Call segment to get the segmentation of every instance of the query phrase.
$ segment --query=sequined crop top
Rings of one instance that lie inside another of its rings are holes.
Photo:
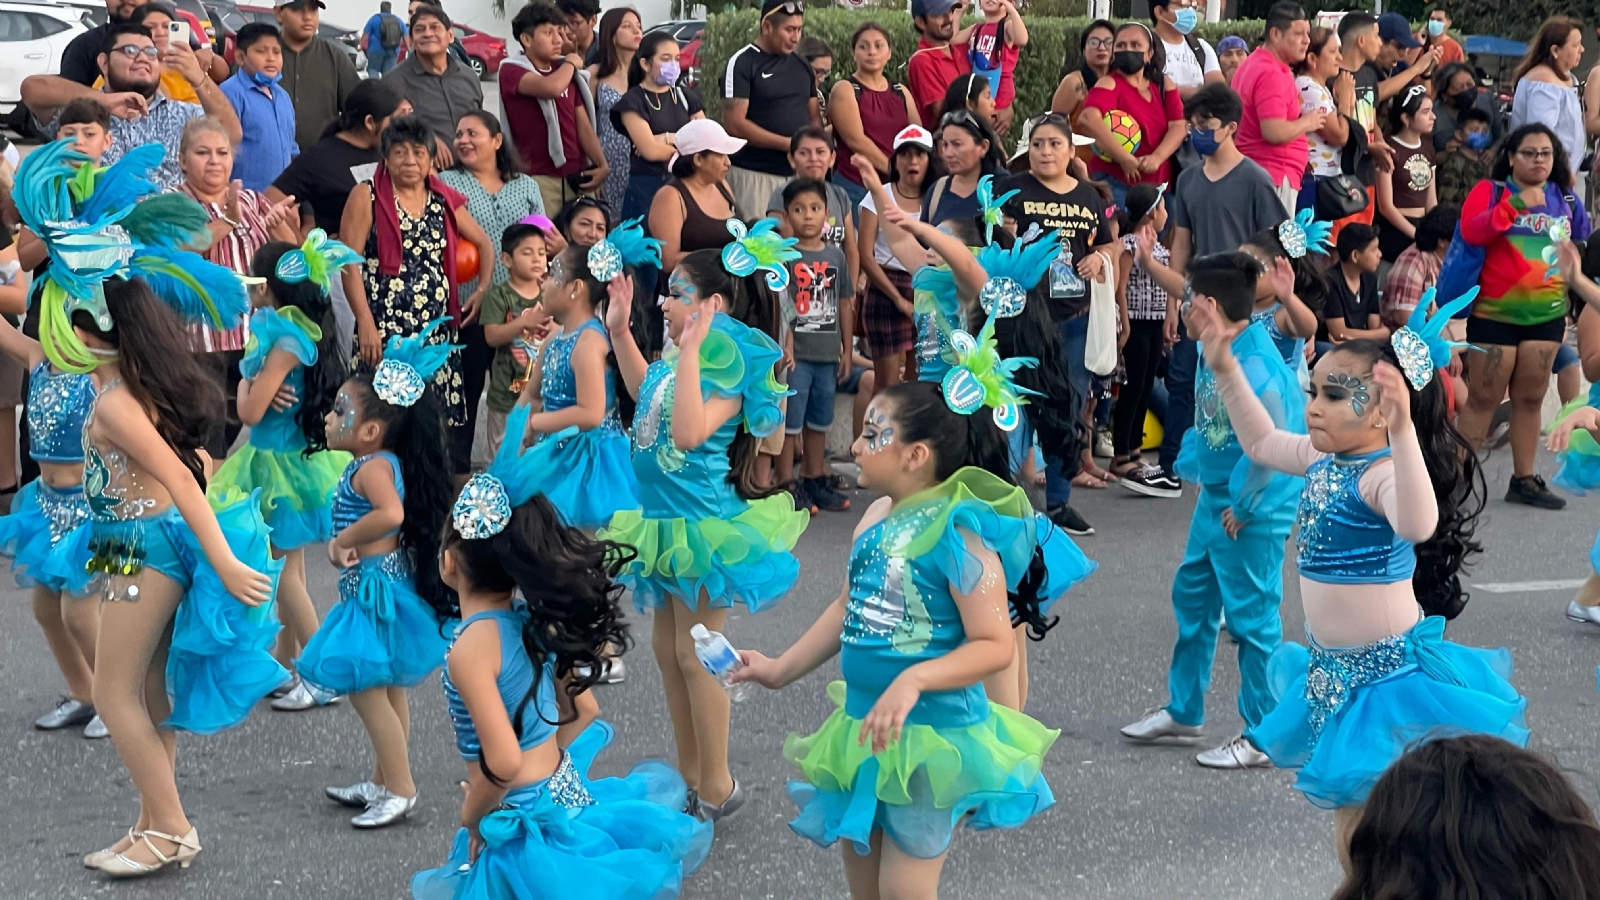
[[[356,491],[351,483],[355,475],[368,461],[378,457],[386,458],[392,469],[395,488],[403,501],[405,496],[405,486],[399,461],[396,455],[389,451],[380,451],[354,460],[347,466],[338,483],[331,508],[331,514],[335,532],[341,532],[375,508],[367,498]],[[400,533],[397,529],[383,536],[388,537]]]
[[[31,370],[26,411],[30,442],[30,456],[36,461],[54,463],[76,463],[84,460],[83,429],[95,396],[92,380],[86,375],[54,371],[47,361],[43,361]]]
[[[521,638],[525,613],[514,609],[479,612],[463,621],[456,632],[458,637],[472,622],[494,618],[499,628],[501,656],[500,671],[496,683],[508,716],[516,728],[518,708],[522,707],[519,736],[519,748],[527,750],[542,744],[555,734],[559,717],[553,662],[547,662],[539,682],[538,695],[523,706],[523,700],[533,683],[534,667]],[[448,662],[442,672],[441,681],[459,752],[465,760],[474,761],[481,759],[481,744],[466,705],[450,680]]]
[[[542,407],[547,413],[569,408],[577,403],[575,376],[571,364],[571,355],[582,334],[590,330],[597,331],[610,347],[609,340],[599,319],[591,318],[572,331],[550,338],[544,351],[541,387]],[[615,372],[608,367],[605,374],[606,412],[600,427],[621,430],[621,423],[617,412]]]
[[[1337,455],[1320,458],[1309,466],[1298,512],[1297,563],[1301,575],[1311,581],[1340,584],[1394,583],[1410,579],[1415,569],[1414,545],[1397,535],[1387,518],[1369,505],[1360,492],[1360,479],[1374,462],[1392,455],[1389,447],[1367,454],[1352,456]]]

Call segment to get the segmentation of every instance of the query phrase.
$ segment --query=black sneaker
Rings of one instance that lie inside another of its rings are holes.
[[[1567,501],[1550,491],[1542,477],[1538,475],[1511,478],[1505,498],[1506,502],[1523,504],[1550,510],[1560,510],[1566,506]]]
[[[804,510],[814,515],[818,512],[818,508],[808,489],[808,479],[798,478],[781,488],[792,495],[795,510]]]
[[[1080,516],[1069,504],[1059,504],[1049,509],[1047,514],[1051,521],[1070,535],[1077,536],[1090,536],[1096,533],[1095,529]]]
[[[800,480],[801,491],[807,495],[814,508],[832,512],[840,512],[850,509],[850,500],[831,486],[825,476]]]
[[[1175,478],[1165,473],[1158,465],[1144,464],[1140,468],[1132,470],[1121,476],[1119,482],[1129,490],[1145,496],[1164,498],[1180,498],[1182,494],[1181,483]]]

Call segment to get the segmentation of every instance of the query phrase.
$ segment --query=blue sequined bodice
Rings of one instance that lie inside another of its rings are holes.
[[[1288,336],[1279,329],[1276,320],[1276,315],[1282,303],[1274,303],[1268,308],[1252,312],[1251,323],[1261,323],[1274,344],[1282,355],[1285,363],[1294,369],[1304,366],[1304,339]]]
[[[643,515],[648,518],[683,518],[695,521],[708,518],[731,519],[749,507],[727,480],[730,468],[727,450],[739,430],[740,416],[733,416],[700,445],[685,451],[677,447],[672,437],[671,417],[677,385],[675,357],[652,361],[642,382],[630,436],[632,443],[631,459],[639,487],[639,499]]]
[[[914,291],[913,305],[919,380],[939,382],[951,367],[946,357],[952,352],[949,341],[949,333],[957,327],[960,314],[959,305],[954,295],[947,296],[941,291],[919,288]]]
[[[346,467],[336,488],[331,509],[331,515],[335,532],[341,532],[373,510],[373,506],[367,498],[356,491],[351,483],[355,475],[369,460],[379,457],[386,458],[392,469],[395,488],[403,501],[405,494],[405,486],[399,459],[391,451],[380,451],[354,460]],[[398,529],[389,533],[385,537],[400,533]]]
[[[115,444],[97,445],[91,437],[96,403],[100,396],[120,386],[120,378],[106,384],[95,394],[83,423],[81,438],[84,462],[84,495],[89,505],[93,522],[102,524],[135,520],[152,517],[164,504],[148,495],[144,478],[134,470],[127,455]]]
[[[903,557],[905,545],[944,511],[939,505],[929,505],[893,511],[888,517],[864,531],[853,543],[850,560],[849,592],[844,620],[840,662],[847,689],[846,714],[862,719],[877,699],[901,672],[918,662],[946,655],[965,642],[965,633],[948,578],[926,554],[910,560]],[[926,724],[942,727],[970,724],[987,716],[987,697],[980,682],[962,690],[923,693],[907,719],[907,724]]]
[[[35,461],[55,463],[76,463],[84,460],[83,429],[95,396],[91,379],[86,375],[54,371],[47,361],[39,364],[31,371],[26,410],[30,444],[30,455]]]
[[[473,621],[495,619],[499,629],[501,657],[500,670],[496,683],[508,717],[516,727],[518,710],[522,707],[518,746],[525,750],[535,747],[554,736],[560,712],[557,702],[553,663],[547,662],[539,682],[538,696],[522,706],[523,700],[534,682],[534,668],[522,639],[522,630],[526,615],[518,610],[492,610],[475,614],[463,621],[456,633],[458,637]],[[450,678],[448,661],[442,672],[441,681],[459,752],[466,761],[478,760],[481,756],[481,744],[465,704]]]
[[[1372,453],[1355,456],[1333,455],[1318,460],[1308,468],[1298,513],[1297,563],[1301,576],[1320,583],[1394,583],[1410,579],[1415,568],[1414,545],[1398,536],[1386,518],[1368,505],[1360,493],[1359,481],[1373,462],[1391,456],[1389,447]]]
[[[542,367],[541,394],[543,409],[548,412],[569,408],[577,403],[575,376],[571,366],[571,355],[582,334],[590,330],[597,331],[609,346],[609,340],[598,318],[592,318],[570,332],[552,337],[546,345]],[[622,429],[616,405],[615,373],[608,367],[605,374],[606,396],[606,413],[600,428]]]

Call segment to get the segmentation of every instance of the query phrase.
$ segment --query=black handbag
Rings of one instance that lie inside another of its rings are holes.
[[[1318,220],[1331,222],[1361,213],[1367,208],[1370,202],[1365,186],[1355,174],[1357,160],[1365,148],[1366,136],[1358,123],[1347,118],[1351,133],[1341,153],[1341,173],[1337,175],[1316,177],[1315,215]]]

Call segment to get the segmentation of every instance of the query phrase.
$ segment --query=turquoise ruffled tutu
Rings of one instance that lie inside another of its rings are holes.
[[[415,591],[409,554],[404,549],[362,559],[339,575],[340,601],[331,609],[295,664],[301,679],[333,694],[347,694],[379,686],[415,686],[442,664],[454,623],[441,624],[429,604]]]
[[[1270,657],[1268,679],[1279,705],[1246,735],[1280,767],[1300,769],[1295,785],[1314,805],[1327,809],[1361,806],[1382,773],[1410,747],[1425,740],[1471,733],[1493,735],[1524,747],[1529,735],[1524,716],[1526,701],[1511,684],[1511,655],[1505,648],[1490,650],[1463,646],[1444,639],[1445,619],[1429,616],[1407,633],[1360,647],[1330,651],[1286,642]]]
[[[629,438],[614,421],[557,441],[550,449],[550,464],[554,472],[561,473],[544,482],[543,492],[569,524],[579,528],[596,529],[607,524],[620,511],[639,507],[638,485],[632,464]]]
[[[838,706],[817,732],[807,737],[791,734],[785,741],[783,755],[799,768],[803,780],[790,781],[787,790],[800,812],[789,824],[792,830],[825,848],[840,840],[852,841],[857,854],[869,854],[872,831],[881,830],[909,855],[929,860],[947,851],[955,828],[964,818],[971,829],[1016,828],[1056,802],[1041,770],[1043,757],[1059,735],[1025,714],[990,703],[988,717],[975,724],[952,727],[906,725],[899,740],[877,755],[857,741],[862,722],[845,711],[845,682],[830,683],[827,696]]]
[[[89,507],[80,486],[53,488],[36,478],[23,487],[13,500],[10,514],[0,518],[0,554],[12,560],[13,574],[18,585],[25,588],[41,585],[50,590],[82,596],[89,593],[92,577],[86,566],[92,554],[90,547]]]
[[[232,596],[206,557],[195,534],[174,506],[150,518],[91,523],[97,584],[108,602],[139,602],[138,583],[149,569],[162,573],[185,590],[174,615],[166,671],[167,690],[173,707],[164,727],[207,735],[239,724],[257,702],[290,678],[288,673],[270,654],[280,628],[273,600],[252,608]],[[272,559],[256,497],[235,496],[215,509],[216,518],[234,555],[244,564],[271,577],[274,594],[282,562]]]
[[[248,493],[259,490],[261,509],[265,522],[270,527],[272,546],[279,550],[290,550],[329,540],[333,533],[331,501],[340,477],[352,458],[348,452],[325,450],[306,457],[298,449],[272,450],[249,443],[234,453],[213,476],[207,494],[214,497],[236,490]]]
[[[575,740],[557,773],[547,780],[512,790],[505,798],[505,807],[485,816],[478,828],[486,846],[474,863],[468,864],[468,834],[458,829],[448,861],[442,867],[416,873],[411,884],[412,900],[669,900],[679,893],[684,877],[697,869],[710,851],[714,827],[681,812],[687,794],[684,782],[674,769],[658,761],[641,762],[626,777],[590,780],[586,774],[595,757],[611,742],[614,732],[609,724],[597,720]]]

